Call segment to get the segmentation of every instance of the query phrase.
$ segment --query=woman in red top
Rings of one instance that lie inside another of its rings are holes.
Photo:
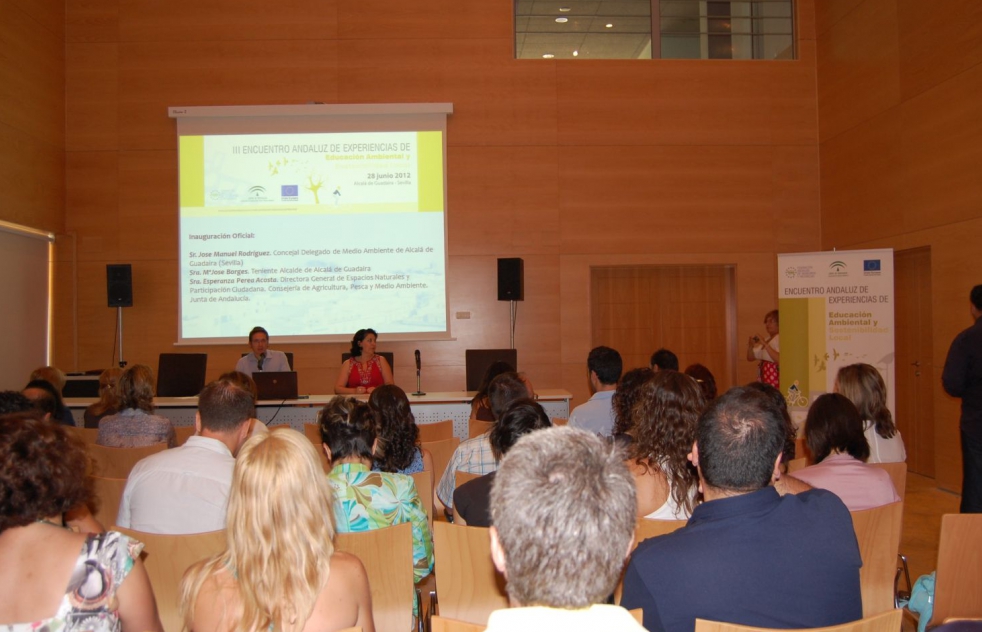
[[[335,387],[335,394],[369,394],[377,387],[394,383],[391,369],[385,358],[375,354],[377,335],[374,329],[358,329],[352,340],[351,357],[342,364]]]

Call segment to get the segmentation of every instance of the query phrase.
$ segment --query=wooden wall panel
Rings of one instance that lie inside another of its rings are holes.
[[[826,248],[839,247],[889,234],[904,233],[904,216],[902,120],[899,106],[864,122],[847,132],[830,140],[822,145],[822,195],[823,241]]]
[[[66,111],[66,147],[67,151],[92,150],[114,150],[118,148],[118,48],[116,44],[67,44],[66,79],[65,83],[66,99],[74,105]]]
[[[87,42],[104,43],[117,43],[119,39],[119,0],[71,0],[66,3],[66,42],[71,43],[83,43]]]
[[[512,3],[500,3],[490,5],[474,2],[460,2],[456,0],[420,0],[410,3],[399,3],[388,0],[367,0],[360,2],[340,2],[338,8],[340,39],[384,40],[419,39],[427,40],[455,38],[466,32],[468,39],[514,39],[512,8]]]
[[[753,229],[770,236],[773,249],[778,253],[793,252],[816,247],[815,236],[821,234],[822,224],[820,213],[820,181],[818,177],[820,160],[817,146],[777,146],[772,148],[771,158],[772,180],[772,191],[770,197],[769,217],[762,223],[755,223]],[[747,220],[757,222],[756,217]]]
[[[676,252],[681,253],[744,250],[773,251],[779,225],[772,220],[791,206],[783,188],[780,200],[776,204],[771,149],[765,146],[703,147],[571,147],[560,155],[560,194],[563,252]],[[795,235],[782,231],[784,243],[800,249],[817,246],[816,235],[805,232]],[[798,208],[813,215],[808,223],[814,225],[814,200],[808,197]],[[804,178],[811,183],[803,191],[816,190],[817,178],[813,171]]]
[[[296,0],[289,2],[269,2],[234,0],[213,0],[207,3],[196,0],[174,0],[164,3],[148,0],[130,0],[119,7],[119,26],[120,40],[126,42],[159,42],[273,40],[283,42],[291,40],[324,40],[337,38],[337,3],[332,0]]]
[[[119,46],[119,132],[121,149],[176,149],[176,123],[166,115],[169,106],[298,104],[314,101],[333,103],[337,101],[337,44],[332,41],[302,40],[279,41],[225,41],[191,42],[176,46],[166,42],[126,43]]]
[[[559,224],[559,167],[556,147],[466,147],[450,146],[448,150],[448,194],[450,253],[491,254],[504,257],[526,253],[559,254],[559,234],[556,228]]]
[[[815,142],[815,66],[801,62],[665,61],[649,64],[626,60],[600,63],[556,62],[558,99],[563,105],[559,126],[559,144],[564,145],[765,145],[810,144]]]
[[[27,133],[0,122],[0,188],[3,192],[3,203],[0,207],[0,219],[44,230],[57,232],[64,228],[64,153],[62,147],[49,145],[36,139]]]
[[[896,0],[865,0],[845,18],[818,38],[818,80],[819,130],[821,143],[889,108],[896,106],[900,101],[899,60]]]
[[[7,0],[5,4],[18,9],[26,14],[43,29],[51,34],[57,42],[64,39],[65,31],[65,2],[61,0]]]
[[[2,2],[0,6],[0,39],[3,43],[3,58],[0,62],[0,123],[18,130],[40,142],[60,150],[64,144],[64,118],[65,52],[60,30],[54,32],[44,23],[40,23],[29,13],[10,2]]]
[[[982,4],[971,0],[936,0],[927,5],[916,0],[896,0],[898,8],[900,48],[900,74],[902,97],[909,99],[956,76],[982,62]]]
[[[824,0],[814,4],[816,31],[818,36],[823,35],[837,23],[844,18],[866,0]]]
[[[66,152],[67,215],[66,220],[66,229],[76,235],[78,259],[84,261],[116,261],[119,257],[118,152]]]
[[[125,261],[149,259],[170,261],[175,269],[175,289],[178,245],[177,151],[138,152],[119,152],[119,257]]]
[[[555,145],[558,116],[554,69],[551,63],[526,63],[513,59],[513,39],[498,40],[462,39],[415,40],[346,40],[341,43],[338,99],[343,103],[432,102],[453,102],[455,111],[448,121],[448,145]]]
[[[905,221],[912,230],[979,218],[982,195],[982,130],[982,63],[951,80],[904,102],[901,113],[905,159]]]

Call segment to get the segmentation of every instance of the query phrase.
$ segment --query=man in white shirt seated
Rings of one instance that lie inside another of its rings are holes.
[[[622,358],[616,350],[603,346],[592,349],[588,357],[588,366],[590,383],[594,393],[590,400],[573,409],[567,425],[606,437],[612,434],[614,419],[612,399],[622,372]]]
[[[235,370],[251,376],[256,372],[277,372],[292,371],[285,353],[268,349],[269,339],[268,332],[261,325],[252,329],[249,335],[249,341],[251,352],[242,357],[237,363]]]
[[[493,612],[488,621],[487,632],[530,630],[641,632],[643,628],[625,608],[604,604],[614,589],[635,534],[636,496],[634,481],[619,453],[595,435],[570,428],[548,428],[523,436],[503,458],[491,491],[491,555],[497,569],[504,574],[511,608]]]
[[[195,421],[196,433],[183,446],[158,453],[141,460],[130,473],[124,490],[116,523],[120,526],[150,533],[167,534],[190,534],[224,529],[227,503],[236,454],[249,435],[250,419],[255,412],[252,395],[226,379],[207,384],[199,396],[199,406]]]

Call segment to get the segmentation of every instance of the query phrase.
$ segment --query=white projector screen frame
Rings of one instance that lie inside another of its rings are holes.
[[[179,290],[178,345],[242,344],[252,326],[265,326],[276,340],[288,342],[346,342],[358,328],[373,327],[388,340],[450,340],[446,163],[446,118],[452,111],[452,103],[343,105],[171,107],[168,114],[177,121],[179,165]]]

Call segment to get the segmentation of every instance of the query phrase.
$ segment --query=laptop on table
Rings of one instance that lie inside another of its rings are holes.
[[[284,372],[254,372],[252,377],[256,384],[259,400],[293,400],[298,399],[298,380],[296,371],[286,371]]]

